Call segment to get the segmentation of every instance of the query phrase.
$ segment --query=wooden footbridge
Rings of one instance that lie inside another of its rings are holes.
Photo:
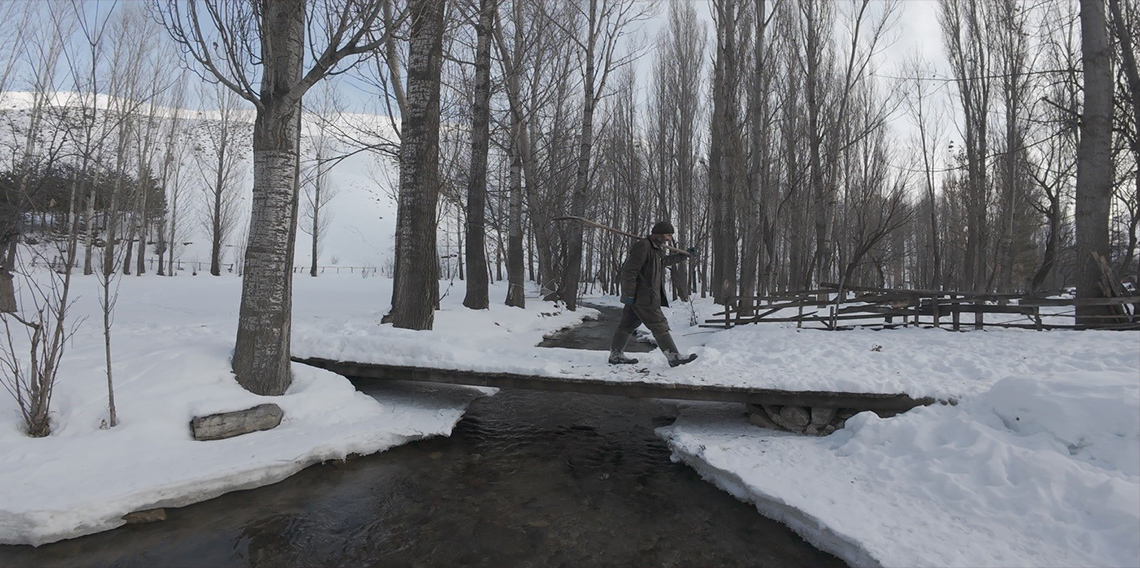
[[[918,406],[929,405],[939,401],[932,398],[913,398],[905,394],[889,394],[813,391],[791,391],[723,385],[700,385],[627,380],[613,381],[580,377],[558,377],[525,375],[510,373],[404,366],[338,361],[320,358],[293,358],[296,362],[328,370],[348,377],[394,381],[424,382],[515,389],[651,398],[742,403],[757,406],[845,409],[858,411],[869,410],[882,415],[892,415]]]

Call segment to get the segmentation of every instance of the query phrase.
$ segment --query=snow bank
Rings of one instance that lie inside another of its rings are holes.
[[[107,393],[96,279],[80,277],[73,281],[78,298],[72,312],[73,322],[86,318],[65,354],[52,406],[53,434],[38,440],[23,435],[15,400],[0,396],[0,507],[0,544],[41,544],[115,528],[127,512],[158,507],[175,507],[205,500],[227,492],[272,484],[320,461],[378,452],[416,439],[449,434],[471,400],[494,389],[471,389],[469,396],[376,397],[360,394],[344,377],[299,364],[293,365],[294,383],[283,397],[261,397],[243,390],[232,377],[228,363],[236,330],[240,280],[235,277],[180,276],[175,278],[123,277],[113,337],[115,396],[120,425],[107,430],[99,427],[107,418]],[[296,278],[294,323],[326,324],[335,332],[348,314],[380,314],[386,306],[391,281],[350,275]],[[188,422],[195,416],[241,409],[272,401],[282,407],[286,416],[278,428],[218,441],[193,441]],[[513,310],[507,320],[541,337],[544,318],[535,310]]]
[[[693,466],[708,479],[792,527],[806,539],[856,565],[913,566],[1136,566],[1140,558],[1140,378],[1136,373],[1086,372],[1009,377],[957,406],[926,406],[886,420],[866,411],[849,420],[845,428],[826,438],[799,437],[764,431],[748,424],[738,411],[701,407],[690,410],[674,425],[659,430],[678,459]]]

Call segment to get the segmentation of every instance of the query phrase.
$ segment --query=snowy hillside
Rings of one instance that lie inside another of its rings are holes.
[[[323,240],[319,265],[330,267],[368,267],[383,270],[391,265],[395,217],[395,191],[398,173],[392,161],[374,152],[361,151],[337,162],[329,171],[330,182],[337,193],[329,204],[332,221]],[[209,265],[210,241],[201,219],[206,207],[204,174],[189,151],[180,159],[186,188],[183,192],[179,235],[175,258],[182,261],[185,271],[192,271],[192,263]],[[252,147],[248,137],[254,118],[252,110],[244,110],[238,116],[247,127],[240,130],[245,136],[236,143],[242,153],[243,177],[237,192],[239,220],[237,228],[223,247],[223,264],[232,263],[248,221],[252,183]],[[20,144],[25,136],[34,99],[30,92],[8,92],[0,94],[0,140],[8,140],[10,144]],[[184,134],[180,142],[191,148],[204,146],[207,126],[218,121],[218,111],[185,109],[181,113]],[[391,132],[390,123],[386,117],[345,113],[332,119],[332,129],[359,135],[361,129],[382,133]],[[313,139],[318,131],[318,119],[307,113],[302,126],[303,167],[311,165]],[[308,235],[299,230],[294,265],[307,268],[311,261],[311,241]],[[74,108],[79,99],[75,93],[58,93],[49,101],[52,106],[63,109]],[[9,168],[15,150],[0,155],[0,167]],[[97,99],[97,108],[108,109],[114,102],[102,94]],[[173,108],[156,108],[158,115],[168,120],[176,114]],[[345,154],[357,149],[342,144]],[[147,255],[157,258],[151,249]]]

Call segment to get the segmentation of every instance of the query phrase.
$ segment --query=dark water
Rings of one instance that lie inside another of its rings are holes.
[[[417,442],[376,455],[316,466],[272,486],[229,494],[207,502],[169,511],[166,522],[133,526],[40,547],[0,547],[0,566],[492,566],[843,566],[840,561],[811,547],[782,525],[763,518],[756,510],[701,480],[690,468],[670,462],[668,449],[652,430],[671,422],[675,412],[671,403],[617,397],[503,390],[494,397],[475,400],[451,437]],[[359,384],[360,389],[400,396],[471,396],[461,387]]]

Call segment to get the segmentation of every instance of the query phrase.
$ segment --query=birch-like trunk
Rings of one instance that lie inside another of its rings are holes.
[[[1084,81],[1084,110],[1082,116],[1077,168],[1075,214],[1077,254],[1077,297],[1082,298],[1105,297],[1105,293],[1100,288],[1102,274],[1094,255],[1110,258],[1109,227],[1109,215],[1113,178],[1111,147],[1113,100],[1114,96],[1111,46],[1108,36],[1104,0],[1081,0],[1080,11]],[[1077,306],[1077,322],[1080,326],[1106,323],[1096,317],[1109,314],[1106,306]]]
[[[583,109],[574,188],[571,199],[571,215],[585,217],[589,188],[590,159],[593,142],[593,117],[597,98],[595,94],[595,51],[597,40],[597,0],[589,0],[589,24],[583,57],[585,64],[583,87],[584,88]],[[559,297],[571,311],[576,310],[578,287],[582,269],[583,237],[583,226],[578,223],[571,223],[567,231],[567,252],[566,267],[559,288]]]
[[[14,276],[12,269],[16,261],[17,236],[14,234],[10,236],[0,235],[0,313],[15,313],[18,307],[15,295]]]
[[[466,236],[466,256],[468,268],[466,283],[466,294],[463,305],[471,309],[487,309],[489,305],[489,278],[485,248],[485,207],[487,188],[487,167],[489,146],[491,39],[494,12],[497,8],[498,0],[481,0],[479,21],[477,27],[477,50],[475,64],[475,88],[473,108],[472,149],[468,182],[468,192]]]
[[[502,25],[497,25],[491,30],[497,43],[505,72],[505,88],[510,108],[510,126],[511,142],[508,147],[510,167],[509,174],[509,211],[507,257],[508,290],[505,301],[506,306],[525,308],[525,280],[523,207],[524,195],[523,178],[526,135],[526,124],[524,120],[520,89],[520,74],[518,62],[524,52],[523,35],[516,31],[513,40],[513,52],[508,50],[501,34]],[[522,22],[522,4],[515,0],[511,8],[516,22]]]
[[[398,328],[422,330],[432,328],[438,292],[438,254],[436,249],[440,110],[440,78],[442,54],[443,18],[445,4],[443,0],[415,0],[410,6],[412,24],[408,56],[407,107],[402,118],[399,187],[395,251],[395,271],[391,311],[385,319]]]
[[[1134,159],[1140,165],[1140,70],[1138,66],[1134,40],[1126,22],[1119,0],[1108,0],[1121,53],[1121,67],[1124,72],[1130,104],[1132,108],[1133,130],[1133,137],[1131,141],[1131,149]],[[1136,227],[1139,221],[1135,212],[1129,225],[1128,242],[1124,257],[1119,265],[1126,269],[1131,265],[1136,253],[1137,236]],[[1140,167],[1138,167],[1133,179],[1135,189],[1134,196],[1134,207],[1140,206]],[[1140,284],[1140,272],[1136,281]]]
[[[510,147],[510,182],[507,265],[508,283],[508,290],[505,303],[509,306],[525,308],[525,275],[522,206],[523,202],[522,171],[523,166],[520,139],[525,127],[520,118],[520,113],[511,112],[512,143]],[[517,92],[518,76],[512,72],[512,77],[507,80],[512,81]]]
[[[254,170],[253,199],[236,341],[232,367],[238,381],[246,390],[263,395],[282,395],[291,384],[289,347],[291,328],[291,291],[298,194],[299,146],[301,100],[287,95],[300,82],[305,44],[305,0],[275,0],[263,3],[262,50],[264,57],[264,75],[261,86],[261,106],[257,112],[253,137]]]

